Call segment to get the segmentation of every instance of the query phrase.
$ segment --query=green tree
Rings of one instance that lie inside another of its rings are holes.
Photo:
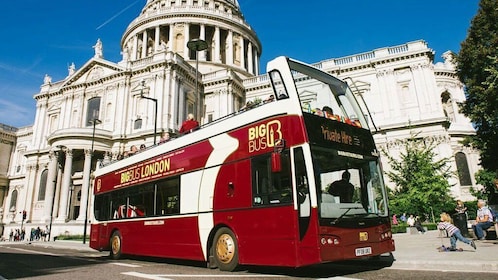
[[[493,172],[498,171],[498,162],[495,158],[498,153],[498,37],[498,0],[481,0],[479,6],[478,12],[472,21],[466,39],[462,42],[460,51],[456,58],[457,69],[457,73],[461,82],[465,85],[466,95],[467,99],[460,107],[462,113],[471,119],[476,129],[476,135],[467,138],[465,142],[480,150],[481,162],[483,168]]]
[[[448,179],[454,175],[451,173],[447,158],[436,160],[434,150],[438,142],[428,139],[423,139],[417,138],[413,134],[410,138],[404,141],[403,149],[398,158],[384,150],[383,153],[387,158],[392,170],[386,173],[389,179],[397,186],[389,192],[390,200],[389,205],[392,213],[405,213],[418,215],[432,218],[433,213],[437,221],[438,213],[446,211],[451,211],[454,207],[454,200],[449,193],[450,187]]]

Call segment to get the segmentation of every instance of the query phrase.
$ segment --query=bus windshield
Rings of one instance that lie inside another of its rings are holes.
[[[291,60],[289,63],[299,97],[302,110],[304,112],[310,113],[368,129],[368,125],[355,97],[346,83],[334,77],[315,69],[301,65],[297,62]]]
[[[312,147],[312,156],[319,201],[320,218],[339,218],[358,215],[363,216],[373,215],[374,216],[387,216],[387,200],[385,187],[377,157],[365,156],[328,148],[316,147]]]

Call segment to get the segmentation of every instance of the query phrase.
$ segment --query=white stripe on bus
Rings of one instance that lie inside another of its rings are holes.
[[[231,137],[227,134],[222,134],[209,139],[213,149],[206,163],[206,166],[216,166],[212,168],[206,169],[203,174],[199,191],[199,200],[198,212],[213,211],[213,200],[215,184],[218,177],[219,170],[221,169],[221,164],[239,147],[239,143],[238,139]],[[214,225],[213,214],[212,212],[209,213],[199,214],[198,222],[201,245],[206,262],[208,260],[207,243],[210,232]]]

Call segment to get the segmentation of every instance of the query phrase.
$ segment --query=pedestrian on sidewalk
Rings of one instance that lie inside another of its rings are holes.
[[[456,212],[454,216],[454,223],[455,225],[460,231],[464,237],[469,237],[469,235],[467,225],[467,208],[461,200],[457,200],[457,205],[455,209]]]
[[[442,230],[446,230],[447,233],[450,238],[450,245],[451,243],[450,251],[456,251],[457,249],[456,244],[457,240],[470,245],[471,246],[475,249],[476,249],[476,245],[475,245],[474,241],[468,239],[462,236],[462,235],[459,229],[451,223],[451,219],[450,215],[446,213],[442,213],[440,216],[441,223],[438,223],[438,229]]]
[[[393,226],[397,226],[398,224],[397,215],[395,214],[393,214],[392,219],[392,224]]]
[[[425,234],[426,231],[425,230],[422,225],[421,220],[422,219],[418,216],[416,216],[415,220],[414,225],[417,230],[419,234]]]

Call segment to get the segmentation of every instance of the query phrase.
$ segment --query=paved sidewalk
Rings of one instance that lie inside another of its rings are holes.
[[[440,237],[438,230],[425,232],[427,234],[395,234],[394,237],[396,247],[396,251],[393,253],[395,260],[391,268],[394,269],[415,269],[461,271],[472,271],[491,272],[498,273],[498,240],[475,241],[478,250],[474,250],[471,246],[458,241],[457,247],[462,248],[464,252],[438,252],[437,248],[443,244],[450,247],[450,239],[446,237]]]
[[[99,252],[89,247],[89,242],[88,240],[85,245],[81,241],[63,240],[59,240],[57,241],[52,241],[48,242],[40,241],[34,241],[10,242],[8,241],[4,242],[0,242],[0,245],[19,244],[28,244],[34,246],[38,246],[47,248],[64,249],[71,249],[80,251],[97,252]]]

